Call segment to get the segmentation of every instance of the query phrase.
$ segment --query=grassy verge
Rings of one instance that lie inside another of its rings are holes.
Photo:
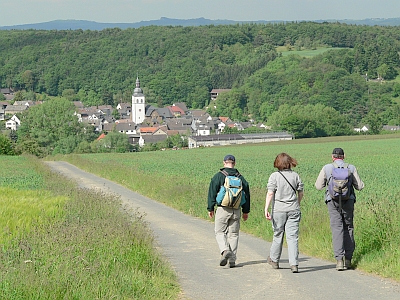
[[[323,192],[315,190],[314,182],[323,165],[330,162],[330,154],[333,148],[339,146],[344,148],[348,162],[355,164],[366,186],[364,190],[358,193],[355,215],[355,235],[357,246],[353,261],[358,268],[400,281],[400,239],[398,228],[400,224],[400,187],[397,183],[400,151],[400,142],[399,135],[384,135],[382,136],[362,136],[327,138],[300,140],[264,144],[206,148],[189,150],[105,155],[103,154],[75,155],[56,158],[68,161],[88,171],[117,182],[135,191],[164,203],[191,215],[208,219],[206,212],[206,204],[208,185],[212,176],[222,165],[222,159],[226,153],[233,153],[238,159],[237,167],[250,183],[252,200],[251,214],[248,221],[243,223],[242,230],[271,241],[272,232],[270,223],[266,221],[263,212],[265,200],[265,187],[270,173],[274,171],[273,162],[276,155],[281,152],[286,152],[298,159],[299,165],[296,169],[305,183],[305,196],[302,206],[303,218],[301,223],[300,250],[304,253],[333,261],[328,212],[323,197]]]
[[[175,274],[167,263],[154,248],[152,235],[139,214],[133,211],[128,214],[121,212],[119,202],[115,197],[88,190],[78,189],[75,184],[58,175],[51,173],[47,167],[33,158],[13,158],[16,160],[8,163],[22,163],[26,169],[37,173],[43,179],[36,190],[11,189],[1,188],[8,193],[0,193],[0,201],[5,215],[19,221],[15,226],[1,224],[7,231],[1,237],[2,250],[0,254],[0,299],[172,299],[176,298],[180,291]]]

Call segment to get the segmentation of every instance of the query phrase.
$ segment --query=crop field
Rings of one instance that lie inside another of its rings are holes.
[[[271,224],[264,218],[265,188],[269,175],[274,171],[273,162],[277,154],[285,152],[297,159],[299,164],[295,169],[300,175],[305,185],[305,195],[302,205],[303,218],[301,223],[300,250],[304,253],[332,260],[331,237],[329,226],[329,218],[324,201],[324,192],[315,190],[314,183],[323,165],[331,162],[332,148],[341,147],[345,150],[346,161],[356,166],[361,177],[365,184],[365,189],[357,193],[357,200],[355,214],[355,235],[357,247],[354,259],[355,264],[361,269],[400,280],[400,206],[400,187],[398,183],[398,174],[400,167],[400,135],[387,135],[385,136],[361,136],[311,139],[261,144],[221,147],[203,148],[187,150],[151,152],[120,154],[88,154],[56,157],[68,161],[83,169],[120,183],[129,188],[189,214],[207,219],[207,195],[210,179],[222,165],[223,157],[229,153],[237,157],[237,167],[250,183],[252,204],[249,220],[242,223],[243,230],[268,240],[272,238]]]
[[[37,190],[43,188],[43,183],[44,185],[42,174],[36,172],[33,166],[28,167],[26,166],[30,164],[28,159],[24,157],[6,156],[0,156],[1,167],[0,170],[0,187],[8,187],[20,190]]]

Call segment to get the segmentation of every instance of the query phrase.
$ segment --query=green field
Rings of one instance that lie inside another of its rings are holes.
[[[118,199],[91,191],[78,189],[75,184],[53,173],[40,161],[31,157],[12,157],[0,156],[2,165],[0,187],[0,194],[2,226],[0,261],[0,299],[84,299],[107,298],[117,295],[121,298],[134,296],[141,299],[176,299],[179,292],[176,275],[153,248],[153,239],[146,226],[140,224],[141,215],[136,218],[120,213]],[[49,158],[71,162],[83,169],[120,183],[131,189],[178,209],[188,214],[209,220],[206,209],[208,186],[211,178],[222,165],[222,159],[228,152],[237,156],[237,167],[250,183],[252,204],[249,220],[242,223],[242,230],[269,241],[273,238],[271,226],[264,216],[265,186],[270,173],[274,171],[273,160],[278,153],[287,152],[298,160],[299,164],[295,169],[300,175],[305,184],[305,195],[302,205],[303,218],[301,222],[300,249],[302,253],[334,261],[328,215],[322,192],[314,189],[314,182],[322,166],[330,161],[330,153],[335,146],[344,148],[348,162],[355,164],[366,186],[364,190],[358,193],[355,216],[355,236],[357,245],[354,262],[358,269],[400,281],[400,218],[398,174],[400,167],[400,134],[379,136],[362,136],[310,139],[237,146],[201,148],[188,150],[109,154],[72,155]]]
[[[225,154],[230,153],[237,157],[237,167],[250,183],[252,198],[252,207],[249,220],[243,224],[242,230],[271,241],[272,233],[271,226],[264,218],[265,187],[270,173],[274,171],[273,160],[278,153],[286,152],[297,159],[299,163],[297,170],[305,184],[305,196],[302,204],[303,218],[301,223],[300,250],[304,253],[327,259],[333,260],[329,224],[329,219],[322,192],[314,189],[314,182],[322,166],[331,161],[331,152],[334,147],[344,147],[347,162],[355,164],[366,187],[358,195],[355,214],[355,232],[357,247],[353,261],[359,269],[400,280],[400,233],[398,229],[400,224],[400,188],[398,184],[398,171],[400,167],[400,135],[389,135],[385,136],[364,136],[310,139],[252,145],[204,148],[187,150],[121,154],[97,154],[56,157],[74,164],[83,169],[120,183],[129,188],[192,215],[208,219],[206,209],[208,185],[212,176],[222,165],[222,160]]]
[[[130,215],[121,212],[119,199],[114,196],[77,188],[76,184],[52,172],[40,161],[33,157],[0,156],[0,229],[0,299],[175,299],[180,290],[175,273],[154,247],[152,234],[142,220],[142,216],[134,212]]]

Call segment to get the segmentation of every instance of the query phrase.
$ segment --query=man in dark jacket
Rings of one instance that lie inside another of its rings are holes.
[[[214,207],[217,206],[215,214],[215,235],[221,253],[220,266],[225,266],[229,262],[229,267],[235,267],[236,257],[238,245],[241,214],[245,222],[247,220],[250,209],[250,192],[248,183],[235,167],[236,161],[234,155],[226,155],[223,161],[224,168],[221,168],[219,172],[215,174],[210,183],[208,197],[208,214],[210,218],[214,218]],[[226,176],[220,171],[225,171],[230,176],[238,176],[241,180],[246,202],[237,208],[223,206],[216,201],[217,195],[221,188],[224,184]]]

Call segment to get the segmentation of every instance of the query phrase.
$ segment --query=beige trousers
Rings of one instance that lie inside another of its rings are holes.
[[[237,209],[226,207],[217,207],[215,218],[215,234],[221,255],[224,250],[229,250],[233,252],[234,256],[228,260],[231,262],[236,262],[236,255],[238,246],[240,225],[241,212],[241,208]]]

